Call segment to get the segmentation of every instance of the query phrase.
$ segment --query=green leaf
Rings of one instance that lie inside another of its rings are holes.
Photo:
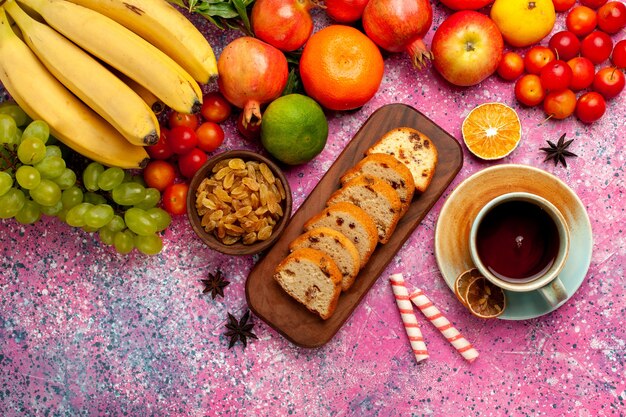
[[[168,0],[170,4],[171,3],[174,4],[182,8],[188,9],[184,2],[183,0]]]
[[[296,94],[304,94],[304,90],[302,84],[297,68],[292,68],[289,73],[287,82],[285,87],[281,95]]]
[[[245,1],[243,0],[232,0],[235,8],[237,11],[248,33],[252,33],[251,27],[247,12],[247,6]]]

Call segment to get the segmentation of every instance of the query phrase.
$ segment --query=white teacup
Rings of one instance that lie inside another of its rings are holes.
[[[567,300],[568,295],[559,275],[565,264],[569,253],[569,230],[566,220],[557,208],[545,198],[525,192],[513,192],[498,196],[487,203],[479,212],[473,221],[470,231],[470,253],[474,264],[481,274],[494,284],[506,290],[517,292],[525,292],[538,290],[551,306],[558,307]]]

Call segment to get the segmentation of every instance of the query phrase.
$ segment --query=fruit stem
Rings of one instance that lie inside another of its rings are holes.
[[[312,8],[315,8],[326,9],[326,6],[322,1],[318,0],[297,0],[301,3],[307,4],[306,5],[306,9],[308,10]]]
[[[245,104],[244,111],[244,115],[242,119],[242,124],[245,129],[250,125],[255,126],[261,123],[262,117],[260,110],[260,102],[251,100]]]
[[[421,69],[425,67],[428,62],[434,59],[434,56],[430,50],[426,46],[421,39],[417,39],[409,44],[406,49],[411,58],[414,68]]]
[[[2,160],[0,164],[0,168],[2,168],[2,171],[5,172],[13,170],[14,171],[17,167],[15,162],[16,162],[17,157],[16,153],[5,145],[3,145],[3,149],[0,152],[0,159]]]
[[[538,124],[537,126],[541,126],[547,122],[552,118],[553,118],[554,114],[550,114],[549,116],[539,123]]]

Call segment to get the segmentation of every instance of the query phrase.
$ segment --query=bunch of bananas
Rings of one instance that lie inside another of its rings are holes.
[[[198,83],[207,83],[217,76],[216,58],[209,43],[190,21],[165,0],[0,0],[0,81],[10,94],[31,118],[45,120],[57,138],[82,155],[106,165],[124,168],[138,168],[147,162],[148,156],[143,146],[157,143],[159,136],[159,125],[151,106],[157,100],[179,112],[191,113],[199,110],[203,94]]]

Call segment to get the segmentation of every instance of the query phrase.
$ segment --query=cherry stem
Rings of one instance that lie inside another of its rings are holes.
[[[555,114],[550,114],[549,116],[539,123],[538,124],[537,126],[541,126],[550,120],[554,115]]]

